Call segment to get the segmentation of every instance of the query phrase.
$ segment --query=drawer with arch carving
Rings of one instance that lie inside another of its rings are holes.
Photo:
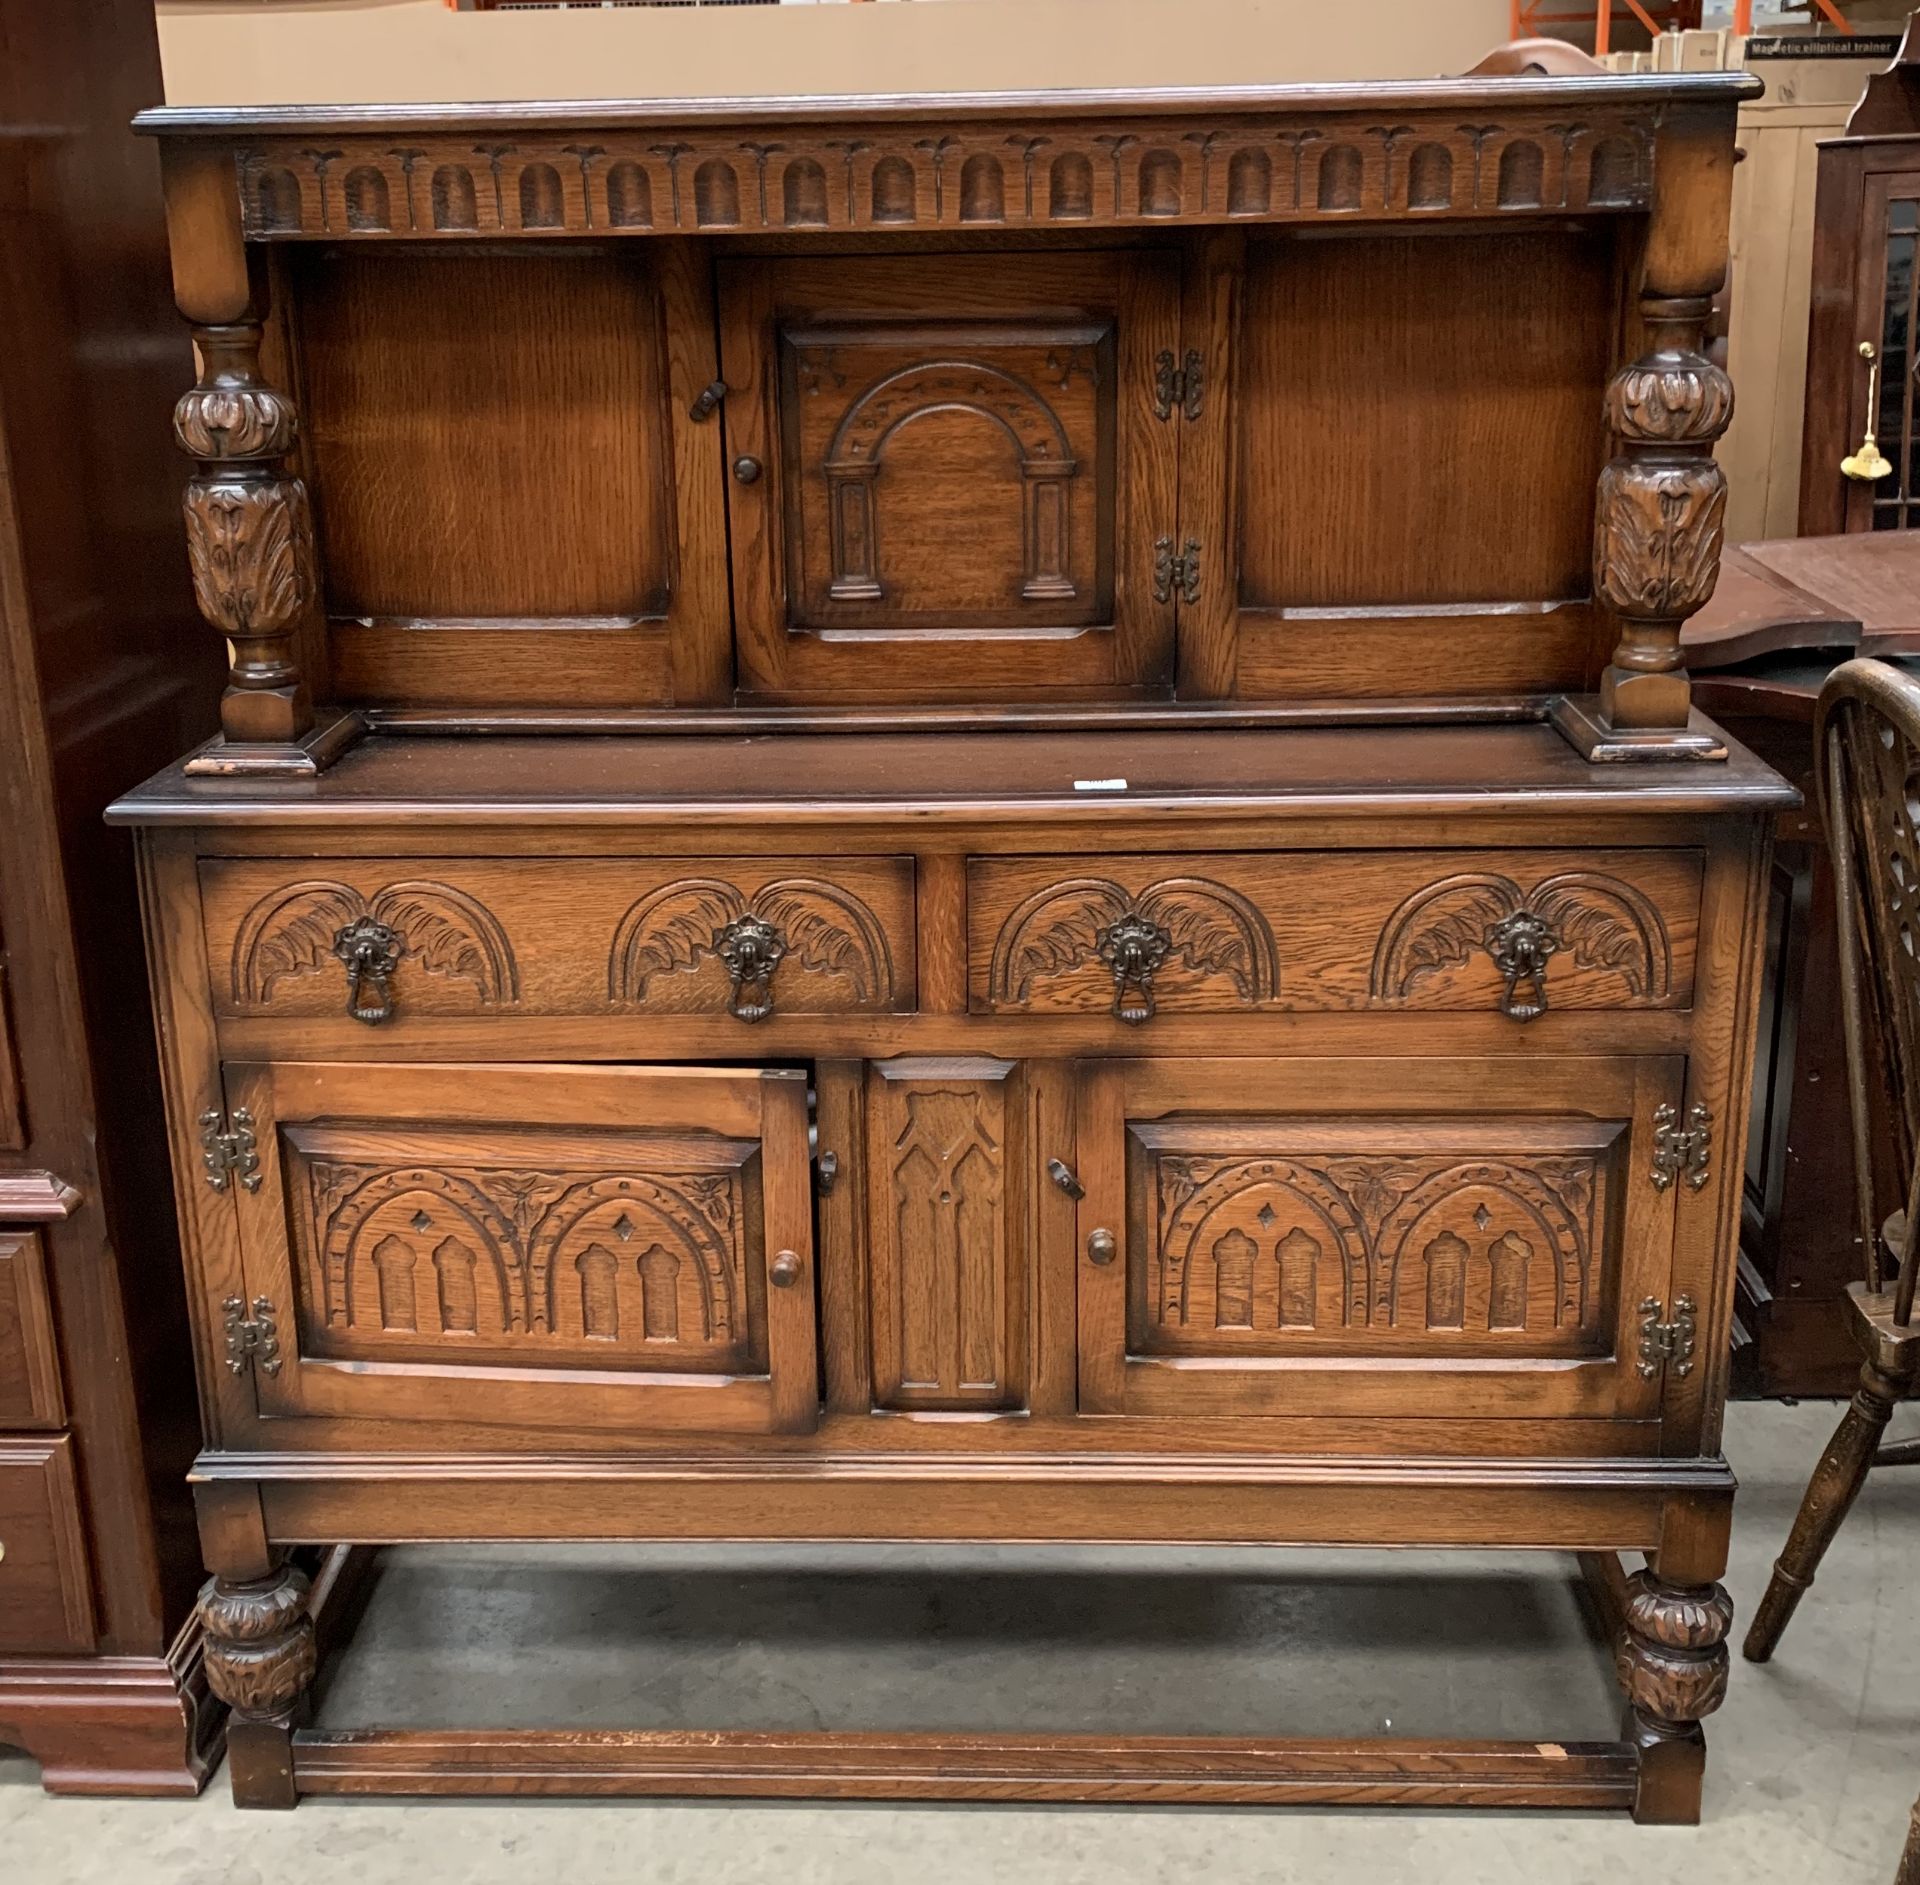
[[[974,1012],[1091,1015],[1105,1011],[1124,1024],[1145,1025],[1161,1014],[1347,1010],[1496,1011],[1522,1023],[1552,1010],[1683,1009],[1691,1004],[1702,885],[1702,854],[1685,850],[1524,851],[1488,850],[1137,856],[1073,861],[1050,858],[975,858],[969,869],[970,1004]]]
[[[915,1001],[913,861],[906,857],[837,858],[705,858],[208,860],[200,871],[215,1009],[222,1018],[346,1018],[372,1027],[452,1016],[730,1015],[744,1025],[776,1015],[912,1011]]]

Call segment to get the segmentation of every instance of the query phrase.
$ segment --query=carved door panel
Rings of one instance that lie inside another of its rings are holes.
[[[819,1406],[805,1080],[800,1073],[679,1069],[236,1064],[226,1069],[230,1116],[253,1131],[258,1168],[229,1178],[240,1221],[246,1297],[225,1305],[227,1350],[253,1378],[262,1415],[625,1429],[810,1430]]]
[[[722,267],[721,303],[738,662],[742,687],[759,694],[808,699],[985,698],[1146,688],[1168,682],[1179,584],[1174,579],[1178,441],[1168,400],[1179,322],[1178,263],[1165,254],[763,260]]]
[[[1677,1176],[1656,1154],[1680,1101],[1683,1063],[1672,1059],[1345,1060],[1280,1063],[1087,1063],[1080,1084],[1080,1407],[1099,1413],[1646,1419],[1658,1409],[1657,1368],[1641,1373],[1643,1304],[1666,1303]]]

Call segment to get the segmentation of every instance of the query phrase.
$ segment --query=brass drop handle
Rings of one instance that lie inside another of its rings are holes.
[[[347,1012],[356,1020],[369,1025],[380,1025],[391,1018],[394,1008],[390,984],[405,949],[405,941],[394,928],[370,915],[362,915],[336,932],[332,951],[346,969],[348,984]]]
[[[1865,436],[1859,451],[1842,460],[1841,469],[1844,476],[1855,482],[1874,483],[1886,478],[1895,469],[1878,448],[1876,432],[1876,415],[1878,405],[1880,366],[1876,350],[1871,342],[1861,342],[1859,350],[1861,357],[1869,363],[1869,374]]]
[[[1522,907],[1488,928],[1484,945],[1504,980],[1500,1011],[1509,1018],[1525,1023],[1539,1017],[1548,1007],[1547,972],[1550,958],[1562,948],[1561,938],[1546,919]]]
[[[800,1279],[803,1266],[799,1255],[791,1250],[782,1250],[770,1261],[768,1273],[770,1282],[776,1287],[784,1289],[794,1287]]]
[[[749,912],[718,928],[710,944],[729,974],[730,984],[729,1011],[736,1019],[751,1023],[766,1019],[774,1010],[773,976],[789,950],[783,931]]]
[[[1087,1256],[1094,1265],[1103,1267],[1113,1264],[1117,1255],[1117,1241],[1111,1230],[1100,1228],[1093,1231],[1087,1239]]]

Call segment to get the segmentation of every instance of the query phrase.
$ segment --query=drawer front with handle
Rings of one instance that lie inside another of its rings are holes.
[[[366,1026],[494,1013],[530,1016],[730,1014],[744,1024],[778,1014],[897,1013],[914,1008],[913,863],[906,857],[873,858],[499,859],[449,858],[209,860],[201,868],[216,1009],[223,1017],[348,1017]]]
[[[1138,1027],[1160,1015],[1282,1011],[1497,1011],[1522,1024],[1551,1009],[1681,1009],[1691,1004],[1703,861],[1694,850],[1230,853],[1100,858],[1077,864],[1056,858],[976,858],[969,867],[969,1002],[974,1013],[1111,1016]]]

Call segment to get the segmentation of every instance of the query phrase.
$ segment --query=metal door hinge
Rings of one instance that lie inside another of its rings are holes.
[[[243,1189],[255,1193],[262,1182],[253,1120],[247,1109],[235,1109],[229,1126],[220,1110],[211,1110],[200,1116],[201,1139],[207,1184],[217,1192],[226,1192],[235,1176]]]
[[[1159,421],[1169,421],[1177,409],[1190,421],[1197,421],[1204,411],[1205,375],[1203,359],[1198,349],[1189,348],[1177,363],[1173,350],[1161,350],[1155,358],[1154,411]]]
[[[1164,604],[1173,600],[1176,595],[1189,605],[1196,604],[1200,597],[1201,547],[1197,539],[1189,538],[1177,554],[1172,536],[1162,536],[1155,541],[1154,552],[1153,593],[1156,602]]]
[[[815,1164],[817,1188],[821,1195],[830,1194],[834,1188],[839,1172],[839,1161],[837,1153],[831,1149],[824,1149],[817,1153]]]
[[[1709,1181],[1713,1117],[1706,1105],[1696,1102],[1688,1111],[1686,1128],[1680,1128],[1675,1107],[1665,1103],[1654,1114],[1654,1143],[1649,1177],[1657,1190],[1665,1191],[1683,1174],[1688,1188],[1699,1192]]]
[[[1696,1340],[1696,1304],[1689,1294],[1676,1298],[1673,1321],[1662,1321],[1664,1311],[1661,1302],[1651,1297],[1645,1299],[1640,1306],[1640,1334],[1638,1352],[1638,1374],[1650,1380],[1669,1366],[1678,1377],[1684,1378],[1692,1372]]]
[[[226,1363],[229,1373],[242,1375],[250,1364],[271,1376],[279,1373],[282,1365],[273,1303],[263,1296],[254,1299],[250,1318],[243,1297],[231,1296],[223,1302]]]

